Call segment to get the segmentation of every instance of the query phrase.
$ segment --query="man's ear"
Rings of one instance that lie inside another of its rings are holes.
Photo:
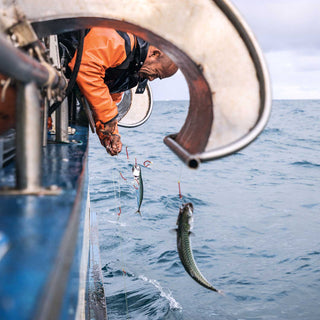
[[[161,51],[155,47],[152,46],[150,52],[150,57],[159,57],[161,55]]]

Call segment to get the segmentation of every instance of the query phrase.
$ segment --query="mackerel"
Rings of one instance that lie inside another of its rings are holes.
[[[187,273],[197,282],[204,287],[215,292],[222,293],[221,291],[214,288],[205,278],[201,273],[198,268],[194,259],[191,247],[191,242],[189,236],[191,232],[191,227],[193,220],[193,207],[192,203],[187,203],[182,205],[180,209],[177,221],[177,247],[180,259]]]
[[[138,210],[135,212],[141,214],[140,210],[143,199],[143,195],[144,191],[143,184],[142,175],[140,166],[137,164],[136,164],[132,167],[132,171],[134,178],[134,179],[138,186],[136,189],[137,195],[137,200]]]

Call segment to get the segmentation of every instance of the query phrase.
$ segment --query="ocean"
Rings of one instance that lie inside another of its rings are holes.
[[[120,319],[214,319],[225,320],[260,319],[320,320],[320,118],[320,100],[274,100],[271,118],[263,133],[249,146],[235,154],[209,163],[204,163],[196,170],[188,169],[163,143],[163,136],[178,132],[184,122],[188,107],[188,101],[156,101],[152,115],[145,125],[135,128],[120,128],[124,150],[116,157],[110,157],[103,149],[96,135],[90,135],[89,164],[91,209],[97,213],[99,221],[99,233],[102,269],[109,320]],[[191,239],[194,257],[199,269],[213,286],[223,291],[224,297],[197,284],[185,271],[177,254],[175,227],[181,201],[194,203],[194,225]],[[131,168],[136,159],[139,164],[153,162],[149,167],[142,167],[144,197],[140,215],[136,214],[137,203]],[[179,197],[178,180],[181,186],[182,201]]]

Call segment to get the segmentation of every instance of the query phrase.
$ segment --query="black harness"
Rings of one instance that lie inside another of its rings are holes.
[[[138,85],[136,93],[143,93],[147,84],[148,79],[142,79],[138,77],[138,72],[144,63],[148,53],[149,43],[135,36],[134,35],[135,41],[132,51],[131,48],[131,43],[129,35],[125,32],[117,31],[117,32],[125,41],[126,57],[125,61],[118,66],[114,68],[108,68],[105,73],[105,77],[104,80],[109,89],[110,93],[114,93],[123,92],[132,88]]]

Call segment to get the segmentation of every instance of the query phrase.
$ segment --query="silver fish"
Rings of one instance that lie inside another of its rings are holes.
[[[182,205],[180,209],[179,214],[177,221],[177,246],[180,259],[187,273],[197,282],[201,285],[208,289],[212,290],[219,293],[223,293],[221,291],[214,288],[204,277],[199,270],[195,262],[191,248],[191,244],[189,236],[191,232],[191,226],[193,219],[193,207],[192,203],[187,203]]]
[[[136,164],[132,167],[132,171],[134,178],[134,179],[138,186],[136,189],[137,193],[137,200],[138,210],[135,212],[141,214],[140,210],[143,199],[143,195],[144,191],[143,184],[142,175],[140,166],[137,164]]]

